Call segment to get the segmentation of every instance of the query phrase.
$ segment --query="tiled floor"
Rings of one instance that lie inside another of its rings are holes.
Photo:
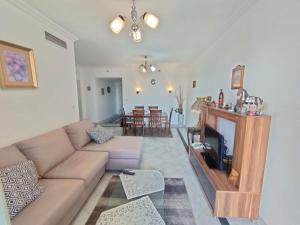
[[[165,177],[171,177],[184,178],[185,183],[190,199],[195,219],[198,225],[221,225],[218,219],[212,216],[208,205],[204,196],[200,185],[189,162],[188,157],[183,144],[175,128],[172,130],[173,138],[154,138],[148,137],[144,139],[144,147],[143,156],[141,164],[141,169],[156,169],[162,171]],[[97,201],[103,192],[109,181],[113,173],[106,173],[92,195],[75,220],[73,225],[84,225],[92,211]],[[259,221],[239,220],[230,220],[230,225],[241,225],[260,224]],[[114,129],[116,134],[120,134],[121,130],[114,128],[110,129]],[[182,129],[184,139],[186,135],[186,130]]]

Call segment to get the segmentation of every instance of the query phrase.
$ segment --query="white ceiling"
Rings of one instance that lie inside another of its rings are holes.
[[[154,12],[160,19],[160,25],[157,30],[153,30],[143,25],[143,43],[133,43],[128,34],[129,30],[129,26],[119,35],[113,34],[109,29],[109,23],[116,15],[120,14],[129,17],[132,2],[129,0],[25,0],[25,1],[51,19],[76,35],[79,39],[76,44],[76,62],[83,65],[118,65],[136,63],[142,61],[143,55],[149,55],[151,61],[160,62],[176,62],[187,63],[200,54],[214,42],[246,9],[249,5],[250,0],[136,0],[137,11],[140,15],[146,11]]]

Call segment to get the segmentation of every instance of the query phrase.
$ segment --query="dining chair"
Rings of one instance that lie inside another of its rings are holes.
[[[149,122],[152,134],[153,136],[154,132],[154,129],[159,128],[159,131],[161,135],[162,127],[162,110],[152,109],[154,110],[150,110],[150,118]]]
[[[144,137],[144,129],[145,125],[144,118],[144,110],[138,109],[134,109],[133,112],[133,124],[135,136],[137,133],[137,128],[142,128],[143,135]]]
[[[149,111],[152,110],[158,110],[158,106],[148,106]]]
[[[144,110],[144,106],[136,106],[133,108],[137,109]]]
[[[123,128],[123,134],[126,134],[127,132],[127,128],[131,128],[133,125],[133,119],[129,117],[126,117],[125,109],[123,108],[122,107],[121,114],[121,125]]]
[[[172,107],[169,114],[169,118],[166,118],[163,122],[166,130],[167,128],[170,133],[171,128],[171,121],[173,112],[173,108]]]

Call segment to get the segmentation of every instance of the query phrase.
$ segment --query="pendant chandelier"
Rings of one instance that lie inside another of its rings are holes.
[[[147,56],[144,56],[145,60],[145,62],[139,66],[139,69],[144,73],[148,72],[150,70],[151,72],[155,72],[156,71],[156,67],[150,64],[150,66],[147,61]]]
[[[143,19],[144,23],[152,29],[156,29],[158,27],[159,23],[159,19],[153,14],[149,12],[145,12],[139,19],[135,4],[135,0],[133,0],[133,3],[131,11],[131,18],[132,22],[131,29],[129,34],[132,38],[134,42],[141,42],[142,40],[141,26],[139,22]],[[121,15],[119,15],[111,22],[110,27],[113,33],[118,34],[122,31],[125,26],[125,21],[127,18]]]

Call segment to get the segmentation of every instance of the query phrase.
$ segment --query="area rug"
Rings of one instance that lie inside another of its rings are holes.
[[[196,225],[184,182],[183,178],[165,178],[165,190],[163,196],[158,195],[157,199],[151,199],[167,225]],[[85,225],[96,225],[101,213],[111,208],[127,203],[128,201],[124,192],[125,191],[115,191],[117,185],[122,185],[120,180],[113,177],[107,187],[97,205],[94,209]]]

